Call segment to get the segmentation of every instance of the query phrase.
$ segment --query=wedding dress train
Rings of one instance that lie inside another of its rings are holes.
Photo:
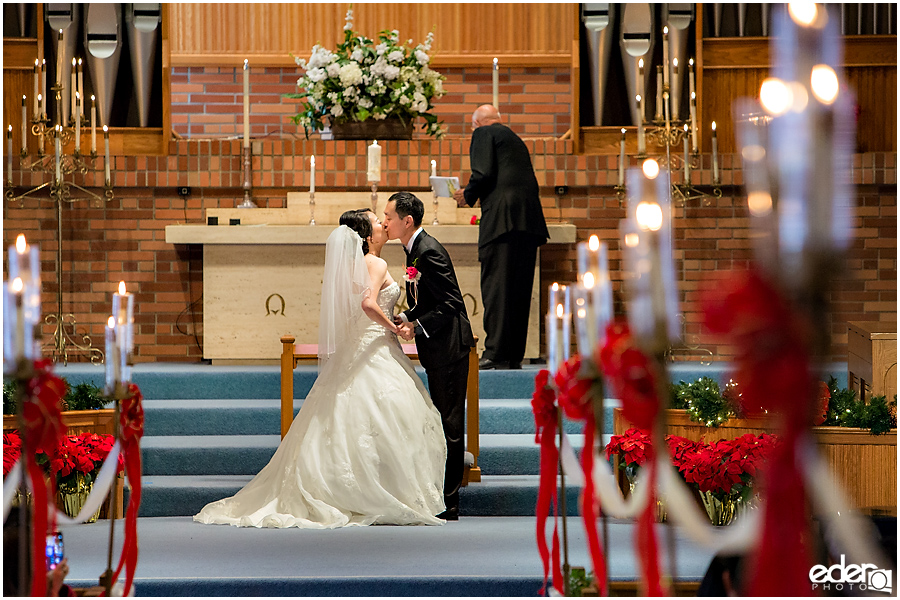
[[[444,522],[434,516],[444,510],[443,485],[446,450],[440,415],[394,335],[358,311],[350,330],[357,333],[328,359],[288,432],[268,465],[234,496],[208,504],[193,519],[200,522],[243,526],[280,528],[291,527],[324,529],[353,525],[387,524],[408,525],[438,525]],[[390,317],[401,292],[396,281],[378,292],[378,306]]]

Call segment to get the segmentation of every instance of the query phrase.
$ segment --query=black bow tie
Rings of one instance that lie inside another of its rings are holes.
[[[409,250],[405,244],[403,247],[404,251],[407,256],[409,255]]]

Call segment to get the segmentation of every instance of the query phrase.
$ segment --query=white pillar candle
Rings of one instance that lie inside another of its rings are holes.
[[[663,82],[664,86],[668,86],[669,82],[669,60],[668,37],[668,28],[667,26],[663,28],[663,36],[662,40],[663,46]]]
[[[42,118],[46,118],[47,114],[46,102],[47,100],[47,81],[46,64],[46,60],[42,60],[41,67],[42,86],[41,95],[41,100],[40,111]]]
[[[716,124],[714,120],[712,123],[712,158],[713,180],[713,185],[718,185],[719,181],[719,169],[717,151],[717,141]]]
[[[62,84],[63,54],[64,56],[64,43],[63,38],[64,36],[62,28],[58,32],[57,56],[56,69],[56,83]]]
[[[69,92],[70,96],[70,114],[72,119],[77,119],[77,107],[76,103],[77,81],[77,62],[74,57],[72,60],[72,67],[70,81],[70,88]]]
[[[691,95],[695,94],[695,90],[694,61],[691,57],[689,60],[689,94]]]
[[[644,155],[646,152],[646,145],[645,132],[643,118],[640,118],[638,124],[638,155]],[[643,97],[639,95],[635,97],[639,113],[643,116]]]
[[[96,155],[96,106],[95,97],[93,94],[91,97],[91,151],[92,155]]]
[[[436,160],[432,159],[431,162],[431,177],[436,177]]]
[[[546,328],[548,355],[548,366],[551,376],[555,375],[561,364],[570,357],[570,325],[571,320],[570,305],[570,291],[568,286],[554,283],[550,286],[548,312],[546,316]]]
[[[688,150],[688,126],[686,123],[684,126],[683,153],[684,167],[684,184],[690,185],[691,181],[690,174],[689,151]]]
[[[106,324],[105,331],[105,368],[106,390],[107,394],[112,394],[115,390],[117,379],[117,368],[120,363],[119,357],[117,356],[115,338],[115,321],[114,317],[110,316]]]
[[[618,170],[618,186],[624,186],[625,180],[625,153],[626,129],[622,127],[621,132],[620,148]]]
[[[380,182],[381,178],[381,147],[377,144],[377,140],[374,140],[372,144],[368,147],[367,160],[367,180],[370,182]]]
[[[499,109],[499,73],[498,58],[495,57],[493,60],[492,79],[492,101],[494,108]]]
[[[604,340],[606,326],[611,321],[613,313],[613,303],[611,283],[608,267],[608,245],[600,242],[598,236],[592,235],[587,242],[582,242],[577,245],[578,275],[581,284],[587,292],[588,307],[588,322],[593,330],[588,333],[589,344],[592,350],[596,348],[596,344]]]
[[[243,65],[243,147],[248,148],[250,145],[250,115],[249,86],[249,60],[245,58]]]
[[[120,364],[121,382],[128,383],[131,379],[131,369],[133,346],[134,295],[127,291],[123,280],[119,284],[117,293],[113,293],[112,306],[112,316],[116,329],[116,346],[118,350],[118,357]]]
[[[14,345],[14,354],[17,362],[25,357],[26,340],[27,330],[25,326],[23,303],[23,284],[22,279],[17,277],[10,283],[10,289],[12,296],[12,304],[15,309],[15,323],[14,328],[15,332]]]
[[[77,77],[77,92],[79,93],[81,100],[81,104],[79,112],[79,117],[83,119],[84,113],[84,95],[83,72],[83,68],[82,59],[80,58],[78,59],[77,68],[78,72]]]
[[[657,67],[657,78],[656,103],[655,120],[662,120],[663,114],[662,102],[663,90],[662,67]]]
[[[109,134],[108,127],[104,124],[103,129],[105,149],[105,185],[108,186],[111,184],[111,174],[110,155]]]
[[[54,145],[55,149],[55,180],[58,185],[61,181],[61,145],[62,127],[58,124],[55,129]]]
[[[40,64],[38,59],[36,57],[34,66],[33,89],[33,113],[37,118],[40,112],[39,99],[40,90],[39,89],[39,78]]]
[[[21,137],[21,150],[22,154],[27,154],[27,99],[25,95],[23,95],[22,100],[22,114]]]
[[[8,247],[8,271],[10,280],[20,278],[23,283],[23,294],[26,320],[30,325],[32,331],[40,321],[41,297],[40,260],[38,246],[27,244],[24,234],[19,234],[14,245]],[[34,355],[26,348],[29,356]]]
[[[311,195],[315,192],[315,170],[316,172],[315,165],[316,165],[315,161],[315,157],[314,155],[310,157],[310,185],[309,189]]]
[[[690,105],[691,130],[692,148],[692,152],[696,154],[698,150],[698,135],[696,119],[696,94],[692,92],[691,94]]]
[[[8,125],[7,140],[7,180],[11,185],[12,179],[12,169],[13,165],[12,154],[13,149],[12,130],[12,124]]]
[[[78,92],[75,93],[76,101],[75,111],[72,112],[75,116],[75,150],[80,153],[81,141],[81,120],[80,115],[82,103],[80,95]]]

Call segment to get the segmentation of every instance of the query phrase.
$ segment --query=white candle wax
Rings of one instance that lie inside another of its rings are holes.
[[[712,157],[713,179],[713,184],[716,185],[719,183],[719,169],[717,151],[717,143],[716,124],[714,120],[712,123]]]
[[[7,159],[8,157],[7,166],[7,181],[12,182],[12,169],[13,165],[12,154],[13,147],[12,132],[12,125],[9,125],[7,135]]]
[[[77,119],[77,107],[76,103],[77,81],[77,62],[74,57],[72,60],[72,67],[70,81],[71,81],[69,93],[70,95],[70,114],[72,119]]]
[[[47,98],[47,84],[46,61],[42,59],[41,68],[42,85],[41,96],[41,103],[40,110],[41,116],[45,118],[47,114],[46,104]]]
[[[663,83],[665,87],[669,84],[669,60],[668,37],[668,28],[667,26],[663,28],[663,36],[662,40],[663,46]]]
[[[431,175],[432,177],[436,177],[436,160],[431,160]]]
[[[688,140],[688,126],[686,123],[684,126],[683,153],[684,155],[683,159],[684,161],[684,183],[690,185],[690,165],[689,161]]]
[[[84,95],[83,72],[83,68],[82,59],[78,58],[77,69],[78,73],[77,78],[77,91],[79,94],[81,99],[81,103],[78,116],[83,119],[84,113]]]
[[[249,81],[249,60],[245,58],[243,66],[243,145],[246,148],[250,146],[250,120]]]
[[[689,94],[694,96],[695,92],[694,66],[694,60],[689,58]]]
[[[40,92],[39,87],[39,74],[40,68],[38,59],[35,59],[33,89],[33,114],[38,118],[40,109],[39,103],[39,96]]]
[[[111,182],[110,148],[109,141],[109,133],[108,128],[105,124],[103,127],[105,150],[105,185],[109,186]]]
[[[624,186],[625,180],[625,152],[626,130],[622,127],[621,132],[620,148],[618,170],[618,186]]]
[[[121,381],[125,383],[130,382],[130,369],[131,357],[133,350],[134,294],[127,292],[124,281],[119,283],[118,292],[113,294],[112,307],[112,315],[116,329],[116,343],[120,365]]]
[[[644,128],[643,118],[640,118],[638,124],[638,155],[644,155],[646,151],[645,129]],[[643,107],[643,96],[637,95],[636,100],[639,114],[643,115],[644,112]]]
[[[571,315],[569,311],[570,301],[570,291],[568,286],[555,283],[550,288],[549,312],[546,316],[546,320],[548,356],[548,365],[551,375],[555,375],[562,362],[568,360],[570,353],[570,329]]]
[[[59,29],[58,34],[57,55],[56,70],[56,82],[60,84],[62,83],[63,57],[64,53],[63,30]]]
[[[370,182],[380,182],[381,178],[381,148],[377,143],[377,139],[368,147],[367,160],[367,180]]]
[[[698,139],[697,141],[698,134],[696,120],[696,94],[692,92],[691,95],[690,107],[691,127],[692,151],[693,153],[697,153],[698,149]]]
[[[58,184],[61,180],[61,134],[62,136],[61,126],[57,125],[56,130],[56,135],[54,139],[55,153],[55,177]]]
[[[17,362],[25,357],[26,340],[25,337],[27,334],[25,324],[23,304],[23,283],[20,278],[16,278],[9,284],[13,299],[13,304],[15,308],[15,330],[14,351]]]
[[[22,114],[21,137],[21,151],[24,155],[27,151],[27,99],[25,95],[23,95],[22,100]]]
[[[113,393],[115,389],[116,379],[116,367],[119,363],[119,359],[116,355],[115,334],[115,319],[110,315],[105,328],[105,368],[106,390],[109,394]]]
[[[657,78],[656,109],[655,116],[656,120],[661,120],[663,115],[662,104],[663,85],[662,76],[662,68],[657,66]]]
[[[95,97],[93,94],[91,97],[91,153],[95,155],[96,153],[96,108]]]
[[[493,59],[492,80],[492,103],[495,109],[499,109],[499,71],[498,60],[496,57]]]
[[[79,115],[81,111],[81,106],[82,104],[80,95],[76,91],[76,107],[73,113],[75,116],[75,150],[80,153],[81,141],[81,119]]]
[[[314,155],[310,157],[310,187],[309,189],[311,195],[315,192],[315,157]]]

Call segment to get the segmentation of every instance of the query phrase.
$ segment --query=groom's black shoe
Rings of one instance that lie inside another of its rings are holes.
[[[504,362],[500,362],[487,358],[482,358],[479,362],[479,370],[504,370],[509,368],[509,364]]]
[[[437,518],[449,521],[459,521],[459,507],[450,507],[441,513],[437,515]]]

